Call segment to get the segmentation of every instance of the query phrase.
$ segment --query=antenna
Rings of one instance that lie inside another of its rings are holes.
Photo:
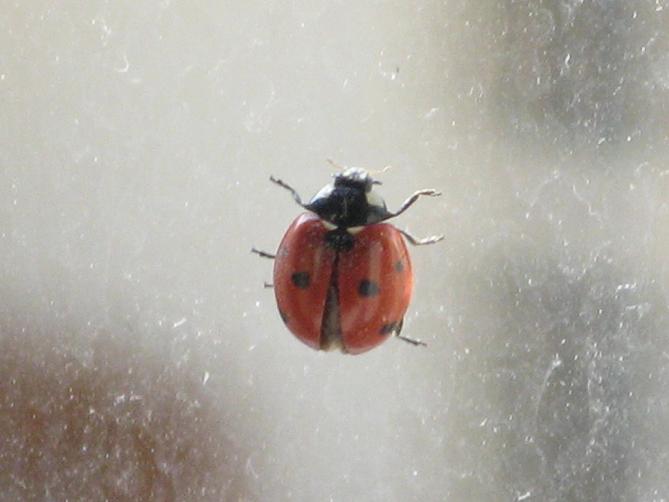
[[[327,158],[326,161],[334,168],[340,171],[344,171],[345,170],[345,166],[343,166],[337,163],[333,160],[329,158]]]
[[[383,174],[392,168],[392,165],[388,164],[383,167],[383,168],[375,170],[370,170],[366,168],[362,168],[369,174],[375,176],[379,174]],[[334,168],[338,170],[343,172],[347,167],[340,164],[329,158],[325,160]]]
[[[392,168],[392,165],[388,164],[379,170],[369,171],[368,170],[369,174],[373,175],[382,174],[386,172]]]

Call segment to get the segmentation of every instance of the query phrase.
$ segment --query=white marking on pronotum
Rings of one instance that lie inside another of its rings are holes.
[[[312,202],[313,201],[323,198],[327,198],[330,195],[334,188],[334,184],[329,184],[325,186],[312,198]]]
[[[385,203],[383,199],[380,195],[373,191],[371,191],[366,193],[366,195],[367,203],[371,206],[383,208],[385,207]]]

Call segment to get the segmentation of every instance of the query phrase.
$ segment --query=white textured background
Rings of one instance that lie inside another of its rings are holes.
[[[371,2],[162,0],[0,1],[0,500],[495,501],[660,501],[669,499],[669,147],[669,0],[380,1]],[[443,244],[413,251],[418,286],[404,332],[430,343],[419,350],[395,340],[359,358],[317,353],[301,345],[284,329],[263,281],[271,279],[271,264],[248,253],[252,245],[271,250],[298,211],[288,194],[267,182],[270,174],[281,176],[308,198],[329,180],[328,156],[344,164],[394,168],[383,175],[382,193],[393,208],[416,188],[439,187],[443,198],[422,200],[395,223],[417,235],[446,234]]]

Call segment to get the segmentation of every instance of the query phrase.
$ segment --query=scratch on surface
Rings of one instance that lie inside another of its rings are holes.
[[[130,67],[129,61],[126,54],[125,53],[123,54],[124,66],[119,68],[115,68],[115,71],[119,73],[127,73]]]
[[[578,192],[575,184],[572,184],[572,191],[578,201],[585,205],[587,209],[589,216],[595,217],[598,221],[602,222],[602,218],[597,212],[592,209],[592,205]]]

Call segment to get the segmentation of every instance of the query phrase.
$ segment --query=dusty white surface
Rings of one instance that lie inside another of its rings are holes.
[[[669,496],[667,370],[669,362],[669,171],[667,165],[669,74],[666,0],[443,2],[120,1],[57,2],[0,2],[0,491],[2,500],[320,500],[353,501],[667,500]],[[404,333],[429,342],[427,350],[393,341],[359,358],[317,353],[301,345],[285,329],[262,282],[271,278],[271,264],[248,253],[252,245],[272,250],[298,210],[288,194],[268,183],[269,174],[279,175],[309,197],[329,180],[328,156],[344,164],[394,168],[383,175],[383,193],[392,208],[416,188],[437,187],[444,197],[422,201],[395,223],[417,235],[447,234],[443,244],[413,251],[417,285]]]

